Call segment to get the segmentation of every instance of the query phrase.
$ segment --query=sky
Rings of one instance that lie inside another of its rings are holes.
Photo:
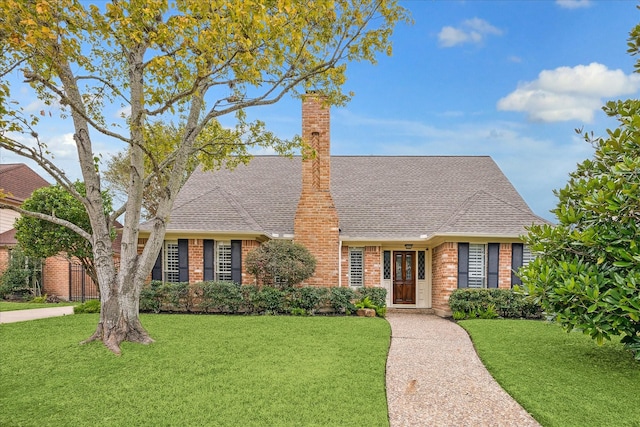
[[[619,124],[600,109],[609,100],[637,98],[640,90],[640,75],[633,73],[634,58],[626,52],[629,32],[640,20],[637,1],[553,0],[486,1],[426,0],[400,2],[411,14],[414,24],[398,24],[393,37],[393,54],[389,57],[380,54],[377,64],[349,63],[344,90],[356,93],[349,105],[331,110],[331,154],[336,155],[490,155],[536,214],[553,221],[556,201],[553,190],[563,188],[576,164],[592,156],[593,148],[574,131],[581,128],[598,136]],[[301,132],[301,103],[298,99],[285,98],[279,104],[250,111],[249,117],[262,119],[279,137],[288,138]],[[71,178],[80,177],[71,128],[66,124],[52,122],[44,136],[57,159]],[[3,149],[0,153],[0,163],[28,162]],[[119,148],[97,138],[97,145],[105,158]],[[34,100],[28,106],[34,111],[41,106]]]

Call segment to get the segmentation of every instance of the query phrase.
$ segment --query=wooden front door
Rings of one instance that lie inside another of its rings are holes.
[[[394,258],[393,303],[396,304],[415,304],[416,285],[415,276],[415,251],[394,251]]]

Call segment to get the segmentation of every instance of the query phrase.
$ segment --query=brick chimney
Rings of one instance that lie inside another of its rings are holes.
[[[308,151],[302,158],[302,190],[294,221],[294,240],[307,247],[316,259],[317,264],[314,276],[307,280],[307,284],[317,286],[337,286],[339,282],[339,225],[337,212],[331,195],[330,182],[330,113],[328,106],[323,105],[324,97],[314,92],[304,95],[302,107],[302,137],[315,153],[312,157]]]

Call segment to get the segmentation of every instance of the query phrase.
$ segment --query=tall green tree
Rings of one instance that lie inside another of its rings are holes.
[[[78,259],[94,282],[98,283],[96,271],[93,260],[93,253],[90,241],[70,229],[47,220],[48,215],[68,221],[76,225],[86,232],[91,234],[91,224],[84,205],[58,184],[53,186],[43,187],[34,191],[30,197],[23,203],[22,208],[30,212],[42,214],[42,216],[22,216],[15,222],[16,238],[26,255],[37,259],[50,257],[62,253],[68,257]],[[104,216],[108,216],[111,212],[111,197],[103,191]],[[78,181],[72,187],[80,194],[85,194],[84,184]],[[112,230],[112,237],[115,237],[115,230]]]
[[[91,232],[53,215],[46,219],[70,228],[91,243],[101,296],[101,316],[94,335],[89,340],[100,339],[113,351],[119,354],[122,340],[146,343],[153,341],[138,319],[139,294],[162,245],[170,212],[190,161],[197,152],[206,153],[204,167],[214,168],[248,158],[248,148],[257,145],[274,148],[278,153],[289,153],[298,142],[281,141],[266,130],[262,122],[246,122],[246,108],[275,104],[287,94],[299,96],[312,89],[322,92],[329,104],[344,104],[351,96],[342,92],[347,61],[374,61],[378,52],[391,53],[390,37],[396,22],[408,19],[405,10],[392,0],[257,0],[230,1],[216,0],[120,0],[92,5],[76,0],[3,0],[0,9],[0,147],[36,161],[58,183],[84,205],[91,223]],[[80,194],[51,156],[40,136],[49,116],[29,114],[12,95],[23,84],[29,85],[46,105],[59,104],[62,118],[71,121],[86,194]],[[104,140],[125,145],[129,163],[126,201],[106,217],[102,195],[102,178],[94,145],[97,134]],[[144,192],[157,176],[163,181],[149,239],[138,254],[138,233]],[[180,135],[160,158],[150,159],[148,127],[158,123],[173,123]],[[115,267],[109,232],[114,219],[124,214],[120,267]],[[125,107],[130,111],[126,124],[120,128],[107,120],[114,107]],[[238,124],[220,140],[218,117],[234,115]],[[214,136],[204,146],[196,142],[202,133]],[[17,72],[24,83],[10,78]],[[28,216],[29,210],[15,209]]]
[[[556,226],[532,226],[526,239],[538,256],[534,262],[520,272],[523,282],[532,296],[568,330],[580,329],[600,343],[620,334],[625,345],[640,361],[640,100],[607,102],[604,111],[619,121],[619,128],[607,131],[606,137],[596,138],[589,134],[578,131],[595,149],[594,157],[579,164],[564,188],[555,192],[559,202],[554,210],[559,222]],[[629,52],[635,56],[640,50],[640,24],[633,29],[629,42]],[[640,71],[640,66],[636,62],[636,72]]]

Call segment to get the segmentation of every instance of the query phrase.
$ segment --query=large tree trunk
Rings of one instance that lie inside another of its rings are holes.
[[[123,292],[110,292],[111,295],[107,298],[102,298],[101,303],[100,319],[95,332],[91,337],[81,343],[83,344],[97,340],[101,340],[109,350],[118,355],[121,353],[120,344],[124,341],[146,344],[150,344],[154,341],[142,325],[139,318],[139,293],[134,285],[126,288]],[[119,287],[111,287],[113,291]]]

